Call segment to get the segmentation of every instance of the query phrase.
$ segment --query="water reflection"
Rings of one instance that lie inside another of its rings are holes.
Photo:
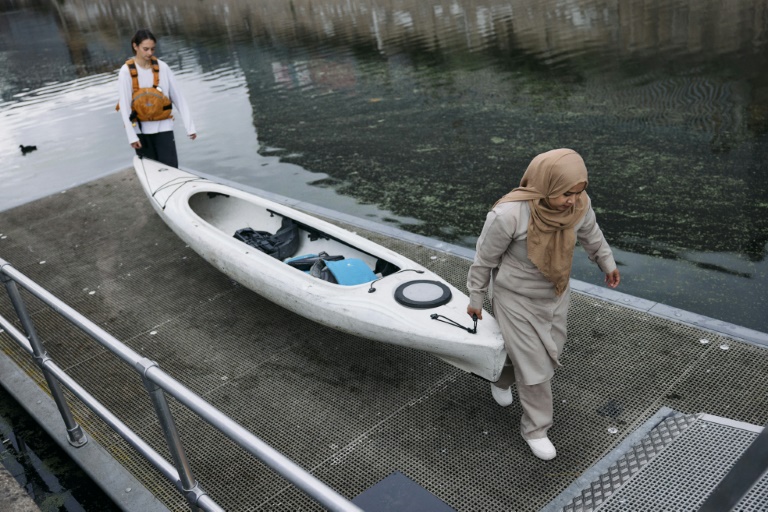
[[[129,38],[138,26],[151,26],[159,36],[160,55],[173,67],[192,106],[200,138],[193,143],[177,136],[182,165],[346,212],[400,224],[413,231],[471,246],[490,203],[516,184],[532,155],[553,147],[570,146],[584,154],[591,173],[590,191],[606,235],[626,257],[624,291],[654,300],[669,299],[669,282],[654,277],[653,268],[672,265],[677,279],[673,305],[767,331],[765,296],[760,290],[768,282],[764,264],[768,239],[768,70],[768,8],[763,0],[697,1],[456,0],[452,1],[242,0],[159,0],[135,10],[135,3],[115,0],[50,2],[17,1],[0,11],[0,57],[7,72],[0,79],[1,180],[15,191],[33,182],[40,196],[127,165],[131,154],[113,111],[115,71],[127,56]],[[599,283],[594,269],[579,265],[576,278]],[[17,144],[37,144],[40,151],[21,157]],[[12,194],[2,187],[0,207],[15,204]]]

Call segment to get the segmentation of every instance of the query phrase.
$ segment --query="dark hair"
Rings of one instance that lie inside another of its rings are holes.
[[[141,42],[145,40],[150,39],[156,43],[157,43],[157,39],[155,37],[149,29],[139,29],[136,33],[131,40],[131,49],[134,54],[136,54],[135,48],[134,50],[133,46],[134,44],[138,46]]]

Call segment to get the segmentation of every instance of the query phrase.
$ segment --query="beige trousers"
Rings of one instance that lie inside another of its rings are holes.
[[[560,365],[558,359],[567,338],[567,316],[570,294],[570,287],[562,296],[551,299],[529,299],[503,289],[495,289],[492,304],[495,316],[501,328],[507,354],[506,364],[496,385],[505,389],[515,383],[523,413],[521,420],[521,434],[526,439],[544,438],[553,423],[553,399],[551,383],[555,368]]]
[[[527,385],[516,379],[513,365],[508,358],[499,380],[493,384],[501,388],[508,388],[515,384],[523,412],[520,425],[520,431],[523,439],[538,439],[547,437],[547,433],[553,422],[553,398],[550,380],[534,385]]]

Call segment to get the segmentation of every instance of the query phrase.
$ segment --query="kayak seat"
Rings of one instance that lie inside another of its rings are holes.
[[[368,283],[377,279],[376,275],[364,261],[354,258],[350,258],[337,261],[330,261],[326,260],[326,265],[335,278],[336,282],[340,285],[350,286]]]

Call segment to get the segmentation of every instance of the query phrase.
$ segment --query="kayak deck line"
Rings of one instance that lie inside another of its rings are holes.
[[[768,353],[755,333],[733,336],[655,313],[659,305],[622,295],[601,298],[598,290],[574,290],[569,319],[569,340],[554,382],[556,423],[550,434],[560,454],[547,463],[532,456],[517,432],[520,404],[501,409],[489,395],[488,384],[421,351],[344,334],[285,310],[229,279],[187,247],[152,210],[132,169],[0,213],[0,256],[134,350],[158,363],[159,367],[343,495],[352,499],[397,470],[458,511],[541,509],[664,406],[686,414],[706,413],[756,425],[768,423]],[[211,496],[226,509],[319,510],[302,492],[276,477],[179,404],[170,404],[197,478]],[[157,450],[165,443],[142,385],[131,380],[131,370],[113,361],[83,335],[29,301],[29,308],[49,356]],[[376,230],[342,221],[345,216],[293,201],[293,206],[343,225],[414,261],[461,290],[469,264],[467,251],[437,242],[421,243],[387,225]],[[110,428],[72,399],[72,411],[91,442],[97,443],[170,510],[187,509],[176,489],[111,432]],[[27,388],[41,385],[39,369],[0,332],[1,355],[21,367]],[[10,319],[15,313],[0,294],[0,313]]]

